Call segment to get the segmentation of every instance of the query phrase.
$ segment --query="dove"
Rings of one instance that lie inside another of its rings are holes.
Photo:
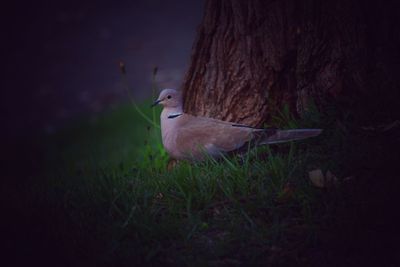
[[[153,103],[152,107],[159,104],[164,107],[160,116],[162,141],[164,148],[172,159],[181,160],[199,161],[203,160],[208,156],[215,158],[221,157],[222,155],[240,151],[248,148],[250,144],[254,146],[280,143],[303,139],[319,135],[323,131],[320,129],[299,129],[287,130],[256,128],[242,124],[205,117],[191,115],[183,112],[183,105],[181,93],[173,89],[165,89],[160,92],[158,99]]]

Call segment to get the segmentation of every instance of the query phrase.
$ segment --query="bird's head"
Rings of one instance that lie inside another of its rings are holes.
[[[153,104],[152,106],[155,106],[159,104],[163,105],[163,107],[174,108],[178,108],[182,106],[181,98],[181,94],[179,91],[172,89],[166,89],[162,90],[158,98]]]

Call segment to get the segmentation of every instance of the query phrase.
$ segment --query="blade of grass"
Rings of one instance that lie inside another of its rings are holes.
[[[155,119],[153,120],[147,116],[147,115],[142,112],[134,100],[131,94],[129,89],[129,85],[126,74],[125,64],[122,62],[120,62],[120,68],[122,76],[122,82],[127,93],[135,109],[141,116],[143,118],[152,125],[158,129],[160,129],[160,126],[155,123]],[[153,112],[155,115],[154,111],[153,109]]]

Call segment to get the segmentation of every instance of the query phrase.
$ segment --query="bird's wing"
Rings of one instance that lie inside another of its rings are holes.
[[[319,135],[322,130],[318,129],[298,129],[288,130],[266,129],[258,129],[243,125],[204,117],[197,117],[187,114],[183,114],[180,119],[178,127],[176,129],[176,147],[181,155],[187,155],[196,159],[202,159],[205,153],[209,154],[213,156],[217,156],[222,153],[225,153],[242,149],[251,141],[254,145],[258,145],[280,143],[303,139]]]
[[[243,146],[247,142],[253,138],[252,129],[250,128],[233,126],[233,123],[218,120],[204,117],[197,117],[186,114],[181,117],[180,124],[177,128],[176,144],[181,153],[191,153],[195,158],[198,153],[202,153],[204,150],[209,154],[215,154],[229,152],[237,149]]]

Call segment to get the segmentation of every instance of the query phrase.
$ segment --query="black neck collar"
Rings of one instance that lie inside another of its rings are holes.
[[[171,119],[172,119],[180,116],[184,114],[180,113],[177,113],[179,114],[174,114],[170,115],[166,118]]]

